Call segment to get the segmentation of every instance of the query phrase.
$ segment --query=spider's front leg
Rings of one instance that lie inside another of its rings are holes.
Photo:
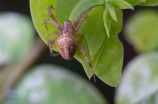
[[[48,20],[44,20],[46,28],[48,31],[47,24],[48,23],[53,24],[62,34],[63,29],[60,25],[55,22]]]
[[[99,5],[95,5],[88,8],[88,9],[81,13],[77,20],[75,21],[74,26],[77,27],[78,27],[79,24],[81,19],[82,19],[83,15],[84,15],[90,11],[94,8],[98,6],[103,6],[103,4],[97,4]]]
[[[88,17],[88,15],[86,15],[77,27],[76,26],[75,32],[78,32],[85,21]]]
[[[61,55],[59,53],[57,54],[53,54],[52,44],[56,43],[56,40],[58,39],[51,40],[55,34],[59,36],[60,36],[60,33],[58,32],[54,32],[50,37],[48,41],[48,45],[50,50],[50,55],[52,56]]]
[[[93,70],[91,62],[90,62],[88,57],[84,48],[79,41],[78,43],[80,47],[80,51],[81,50],[89,66],[92,72],[94,80],[95,83],[96,81],[96,76],[95,78],[94,70]]]
[[[62,25],[56,16],[51,12],[52,6],[50,4],[49,8],[48,13],[51,18],[63,29],[63,26]]]

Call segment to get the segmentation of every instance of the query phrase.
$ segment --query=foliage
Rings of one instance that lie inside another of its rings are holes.
[[[48,5],[52,5],[55,9],[51,11],[57,16],[62,24],[63,24],[64,21],[69,19],[74,22],[81,13],[81,12],[85,10],[89,7],[93,5],[100,4],[104,4],[104,6],[102,7],[97,7],[90,12],[89,15],[87,22],[82,27],[82,29],[77,33],[81,33],[85,35],[84,36],[82,43],[85,49],[94,69],[95,74],[103,81],[109,85],[112,86],[117,86],[121,78],[121,74],[123,58],[123,47],[117,36],[121,30],[122,28],[122,22],[123,18],[122,13],[122,9],[133,9],[133,6],[138,4],[144,2],[144,0],[104,0],[65,0],[31,0],[30,2],[31,8],[31,12],[34,23],[37,30],[42,39],[47,43],[50,36],[53,32],[57,30],[53,25],[49,24],[48,27],[49,31],[47,31],[44,24],[44,20],[46,19],[53,20],[49,17],[48,12]],[[81,62],[85,70],[88,77],[91,78],[92,74],[92,73],[83,55],[79,49],[78,49],[75,55],[75,58],[80,62]],[[154,0],[152,1],[146,1],[146,3],[141,5],[147,5],[156,4],[158,2]],[[58,52],[56,45],[53,45],[53,49]],[[57,36],[56,35],[53,39],[57,38]]]

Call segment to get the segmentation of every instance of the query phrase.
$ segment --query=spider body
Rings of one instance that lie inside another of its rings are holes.
[[[76,52],[78,44],[77,40],[74,38],[74,36],[68,33],[66,33],[62,35],[57,39],[57,47],[59,52],[63,58],[68,60],[72,58],[73,58],[73,57]]]
[[[48,45],[50,49],[51,56],[61,55],[63,58],[68,60],[72,58],[75,54],[78,46],[80,47],[80,49],[84,56],[93,74],[94,80],[95,81],[96,81],[94,72],[90,61],[83,46],[82,47],[81,43],[83,36],[82,34],[76,34],[74,33],[78,32],[85,21],[88,17],[88,15],[85,16],[83,15],[87,13],[95,7],[100,6],[104,6],[100,4],[101,5],[95,5],[90,7],[85,11],[81,13],[77,20],[73,23],[69,20],[65,21],[63,26],[56,17],[51,13],[51,8],[53,7],[49,6],[49,8],[48,12],[49,16],[55,21],[45,20],[44,20],[47,31],[48,29],[46,23],[49,23],[54,25],[59,31],[60,32],[55,31],[50,37],[48,41]],[[54,54],[53,55],[52,44],[56,43],[57,43],[57,47],[59,52],[58,54]],[[51,40],[55,34],[59,36],[57,39]],[[80,37],[81,39],[80,41],[76,40],[76,37]],[[83,16],[83,20],[82,18]]]

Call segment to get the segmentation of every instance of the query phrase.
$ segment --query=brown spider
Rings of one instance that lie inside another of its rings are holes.
[[[50,37],[48,41],[48,45],[50,50],[51,56],[61,55],[63,58],[68,60],[72,58],[73,58],[74,55],[77,49],[78,44],[80,46],[80,50],[81,50],[93,74],[94,80],[96,82],[95,74],[94,73],[91,63],[88,58],[86,52],[84,48],[81,44],[82,39],[83,38],[83,34],[79,34],[75,35],[76,31],[77,33],[85,21],[88,17],[88,15],[85,16],[81,22],[79,21],[82,19],[83,15],[87,13],[95,7],[100,6],[104,6],[101,4],[98,5],[96,5],[89,7],[86,11],[82,12],[78,18],[74,23],[74,24],[69,20],[68,20],[64,22],[64,26],[60,23],[58,19],[54,16],[55,15],[51,13],[52,6],[49,6],[48,15],[49,13],[49,16],[55,21],[45,20],[44,20],[47,31],[48,29],[46,23],[49,23],[55,25],[56,27],[59,31],[60,32],[55,31]],[[56,43],[57,43],[57,47],[59,52],[58,54],[53,54],[52,45],[52,44]],[[51,40],[55,34],[60,37],[56,38],[58,39]],[[80,41],[77,41],[75,37],[80,37],[81,39]]]

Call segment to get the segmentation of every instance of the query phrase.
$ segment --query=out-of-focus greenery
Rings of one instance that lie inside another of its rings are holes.
[[[125,32],[124,32],[125,37],[128,41],[128,42],[132,44],[137,52],[142,52],[153,51],[158,49],[158,28],[157,30],[158,26],[158,11],[154,10],[151,10],[147,9],[145,10],[141,10],[136,13],[129,18],[126,23],[124,27],[125,27]]]
[[[121,82],[117,88],[115,100],[116,104],[157,104],[158,98],[158,76],[158,52],[154,52],[150,53],[145,53],[136,57],[126,66],[125,71],[123,74]]]
[[[26,53],[29,49],[33,42],[34,35],[35,33],[35,29],[34,29],[32,21],[26,16],[24,15],[12,12],[8,13],[0,13],[0,65],[5,64],[14,60],[15,61],[16,61],[22,57],[22,56],[26,54]]]
[[[7,97],[2,104],[108,104],[105,99],[95,87],[84,80],[78,76],[72,73],[61,67],[60,67],[53,65],[41,65],[36,67],[35,67],[31,70],[25,74],[15,89],[11,90]]]
[[[131,61],[129,63],[126,67],[122,77],[121,83],[119,85],[116,91],[115,100],[115,104],[157,104],[158,102],[158,82],[157,84],[158,76],[158,52],[153,52],[158,50],[158,40],[157,42],[158,37],[158,28],[157,30],[158,24],[158,11],[145,9],[146,10],[141,10],[136,13],[130,17],[127,21],[125,25],[125,36],[128,42],[131,43],[137,52],[138,52],[142,53]]]

